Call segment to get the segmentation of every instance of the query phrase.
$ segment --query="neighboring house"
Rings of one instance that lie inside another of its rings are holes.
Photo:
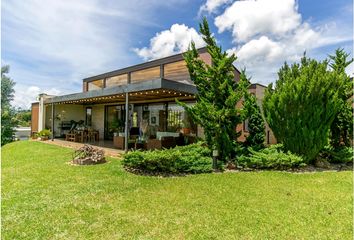
[[[129,135],[141,134],[141,130],[149,138],[156,138],[160,140],[164,137],[178,136],[177,132],[184,132],[185,135],[203,137],[203,131],[201,127],[192,123],[182,107],[176,104],[175,99],[191,104],[195,103],[195,96],[197,90],[190,78],[188,70],[182,54],[175,55],[155,60],[83,79],[83,92],[60,96],[51,96],[44,94],[39,95],[39,102],[32,104],[32,133],[45,129],[54,129],[54,137],[63,137],[68,131],[71,125],[70,121],[80,121],[96,130],[99,139],[113,141],[115,134],[123,138],[127,147]],[[265,87],[259,84],[252,84],[249,90],[261,101],[264,93]],[[200,58],[208,64],[211,64],[211,58],[206,48],[199,49]],[[267,143],[274,143],[273,135],[267,126]],[[247,135],[247,126],[243,125],[236,128],[243,130],[240,140],[244,140],[244,135]],[[238,81],[240,72],[235,68],[235,80]],[[123,130],[126,123],[128,127],[128,131]]]

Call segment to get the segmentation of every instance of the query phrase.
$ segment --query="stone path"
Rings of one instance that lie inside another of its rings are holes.
[[[58,139],[54,139],[54,141],[50,140],[44,141],[40,141],[47,144],[50,144],[74,149],[77,149],[83,146],[84,144],[85,143],[71,142],[67,141]],[[101,146],[97,146],[93,144],[87,144],[96,148],[104,150],[106,156],[109,156],[117,158],[121,158],[124,153],[124,151],[117,149],[110,148]]]

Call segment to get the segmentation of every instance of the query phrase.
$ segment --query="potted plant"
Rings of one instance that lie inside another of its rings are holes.
[[[124,122],[120,119],[114,119],[116,120],[112,121],[110,131],[111,133],[112,131],[114,136],[118,136],[119,132],[121,132],[124,125]]]
[[[183,118],[182,127],[182,131],[184,135],[186,135],[190,134],[190,131],[191,125],[189,117],[186,114],[184,120]]]
[[[37,135],[40,139],[41,140],[43,141],[48,140],[52,133],[51,132],[49,129],[44,129],[40,131],[40,133],[39,131]]]

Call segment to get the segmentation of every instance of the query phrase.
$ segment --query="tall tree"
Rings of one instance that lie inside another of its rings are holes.
[[[237,136],[236,125],[241,123],[241,110],[236,108],[236,104],[240,101],[244,94],[247,84],[245,81],[236,82],[234,78],[234,68],[233,63],[236,59],[234,53],[230,56],[217,45],[215,39],[210,31],[206,18],[205,17],[200,25],[199,23],[200,32],[207,46],[207,50],[211,57],[212,62],[211,66],[207,64],[199,58],[199,55],[194,43],[192,41],[190,50],[184,55],[190,75],[191,79],[195,84],[198,91],[196,98],[196,104],[190,107],[185,104],[180,103],[190,115],[195,122],[203,127],[207,143],[210,148],[218,151],[219,155],[219,159],[225,160],[233,158]]]
[[[9,66],[2,66],[1,69],[1,145],[3,145],[12,141],[14,132],[13,128],[16,126],[17,122],[15,118],[14,119],[14,114],[15,112],[11,105],[11,101],[13,100],[14,96],[14,90],[15,82],[10,78],[6,75],[9,73]]]
[[[341,76],[340,80],[344,81],[342,88],[339,92],[342,100],[342,104],[339,111],[334,120],[331,126],[331,135],[330,142],[332,146],[336,149],[340,148],[342,145],[346,146],[350,146],[350,140],[353,139],[353,98],[353,80],[345,73],[345,69],[353,62],[353,58],[349,59],[349,54],[344,51],[344,49],[338,49],[335,51],[335,55],[330,55],[329,57],[331,61],[330,66],[334,72]]]
[[[267,122],[274,133],[278,141],[283,143],[285,149],[297,154],[301,155],[309,162],[313,160],[328,141],[328,135],[330,127],[341,106],[342,102],[339,91],[342,87],[343,81],[341,80],[342,76],[335,73],[329,70],[327,60],[320,62],[303,56],[300,65],[296,63],[290,66],[285,63],[278,73],[275,89],[273,89],[271,83],[267,90],[264,99],[263,106]]]
[[[262,148],[264,147],[265,135],[265,125],[261,110],[258,104],[257,105],[257,100],[255,96],[250,93],[246,92],[245,94],[244,109],[244,119],[249,122],[248,123],[248,129],[249,135],[246,137],[245,146],[250,147],[257,150]]]

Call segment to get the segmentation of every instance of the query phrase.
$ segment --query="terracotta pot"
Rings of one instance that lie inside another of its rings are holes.
[[[190,134],[190,128],[183,128],[182,130],[184,135],[186,135]]]

